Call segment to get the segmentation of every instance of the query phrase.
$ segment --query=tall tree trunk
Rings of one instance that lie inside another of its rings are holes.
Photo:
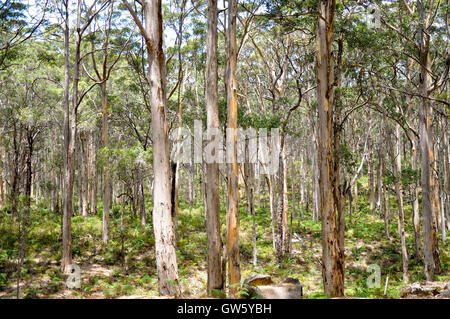
[[[87,140],[86,131],[82,130],[79,134],[80,138],[80,169],[79,174],[81,175],[80,178],[81,185],[80,186],[81,194],[79,194],[81,201],[81,206],[79,207],[80,215],[84,216],[88,216],[88,184],[89,182],[88,177],[89,173],[88,166],[88,157]]]
[[[4,179],[3,160],[3,148],[4,147],[0,146],[0,210],[3,209],[3,208],[5,204],[5,195],[4,182],[3,184]],[[2,142],[2,134],[0,131],[0,142]]]
[[[399,159],[400,155],[400,150],[397,146],[394,153],[394,146],[391,138],[393,130],[389,129],[387,140],[388,140],[388,150],[391,161],[391,165],[393,173],[398,213],[398,231],[400,236],[401,242],[402,265],[403,275],[403,280],[406,284],[409,280],[408,267],[408,257],[406,243],[406,239],[404,225],[403,196],[402,198],[402,185],[400,180],[401,162]],[[400,137],[396,134],[398,139]]]
[[[385,235],[387,239],[390,239],[389,228],[389,222],[387,206],[386,197],[386,187],[384,184],[382,187],[382,208],[384,223],[384,227]]]
[[[250,162],[249,158],[248,139],[246,139],[246,148],[245,153],[246,151],[244,166],[244,178],[245,188],[247,199],[247,208],[248,214],[252,216],[252,233],[253,253],[253,257],[252,262],[255,267],[257,264],[257,252],[256,229],[255,211],[254,198],[254,164]]]
[[[416,183],[414,183],[412,207],[413,209],[412,220],[414,233],[415,249],[415,259],[422,259],[421,244],[420,226],[419,205],[419,191]],[[411,130],[407,130],[406,133],[411,143],[411,148],[410,152],[411,156],[411,167],[414,171],[418,171],[417,146],[418,140]],[[414,59],[408,59],[407,72],[406,79],[407,77],[407,90],[411,92],[412,82],[411,75],[413,71]],[[409,116],[413,117],[413,112],[411,104],[411,95],[407,94],[405,98],[405,105]],[[406,163],[406,157],[405,159],[405,165]]]
[[[72,247],[71,224],[71,218],[73,214],[73,155],[70,154],[70,141],[73,137],[70,126],[70,112],[69,89],[69,69],[70,65],[69,60],[70,55],[69,46],[69,31],[69,2],[66,2],[64,9],[65,12],[64,17],[65,21],[64,28],[64,130],[63,134],[64,148],[64,157],[62,181],[63,192],[62,201],[63,206],[62,225],[62,260],[61,267],[64,273],[69,273],[71,270],[70,266],[72,263]]]
[[[345,273],[343,262],[345,258],[345,205],[347,193],[349,192],[345,178],[344,172],[341,168],[341,159],[339,153],[335,151],[341,144],[342,129],[340,125],[333,125],[333,136],[334,140],[333,143],[334,163],[333,185],[334,199],[337,212],[338,243],[340,256],[342,257],[341,272]],[[334,123],[341,123],[341,117],[343,105],[341,99],[341,93],[340,89],[342,80],[341,73],[342,75],[343,51],[343,33],[340,33],[338,40],[338,45],[337,60],[334,83],[338,89],[334,95],[333,106],[335,110],[334,113]],[[344,182],[341,186],[341,175],[344,176]]]
[[[413,218],[413,224],[415,244],[415,255],[417,259],[422,259],[422,249],[421,240],[420,227],[419,204],[419,191],[417,186],[414,186],[413,194],[414,198],[412,203],[413,213],[412,220]],[[412,143],[411,150],[411,164],[412,169],[416,171],[418,170],[417,149],[417,139],[415,136],[411,136]]]
[[[257,198],[257,208],[260,209],[261,209],[261,197],[263,192],[261,188],[264,185],[261,185],[260,174],[260,165],[258,161],[255,165],[255,191]]]
[[[19,159],[20,155],[19,143],[20,139],[17,135],[17,124],[18,123],[14,122],[13,127],[13,156],[12,165],[10,165],[11,171],[11,184],[10,193],[11,209],[11,213],[14,218],[18,217],[18,199],[19,191],[20,177],[19,173],[20,167]]]
[[[281,265],[284,254],[289,252],[289,229],[288,225],[287,202],[287,194],[286,171],[286,158],[285,154],[286,150],[285,136],[283,135],[281,139],[281,145],[279,157],[278,185],[278,193],[279,191],[278,200],[277,219],[276,236],[276,255],[277,263]]]
[[[27,234],[30,222],[31,200],[32,169],[32,159],[34,138],[33,137],[33,132],[27,129],[27,133],[26,135],[27,139],[26,160],[25,167],[26,165],[26,171],[24,192],[24,196],[23,215],[21,212],[19,215],[20,246],[19,251],[19,257],[17,271],[17,298],[20,299],[20,282],[22,267],[25,260],[26,252]]]
[[[224,286],[222,267],[222,259],[223,245],[220,233],[220,208],[219,185],[219,164],[215,162],[213,163],[206,163],[206,178],[205,182],[206,186],[205,192],[206,202],[206,221],[207,243],[207,291],[209,295],[215,290],[223,290]],[[206,97],[207,129],[219,129],[218,88],[218,70],[217,49],[218,45],[217,24],[218,17],[217,0],[208,0],[208,7],[207,54]],[[191,194],[189,199],[193,200]]]
[[[283,225],[282,229],[283,233],[283,239],[282,243],[283,255],[290,254],[290,233],[288,221],[288,194],[287,171],[287,164],[286,145],[285,136],[284,140],[282,137],[281,150],[282,158],[281,158],[283,165],[282,169],[283,173],[282,186],[283,186],[280,192],[282,195],[282,215]]]
[[[146,221],[145,202],[144,191],[143,174],[143,170],[142,165],[139,165],[138,170],[138,197],[140,216],[140,222],[142,226],[146,226]]]
[[[272,245],[274,250],[276,250],[276,246],[275,227],[275,211],[274,204],[275,206],[274,193],[272,179],[273,179],[272,175],[265,174],[265,178],[267,185],[269,193],[269,205],[271,216],[271,221],[272,241]]]
[[[318,133],[314,133],[315,138],[313,141],[313,153],[312,174],[311,178],[312,182],[312,196],[313,218],[314,222],[318,222],[321,214],[320,195],[319,174],[318,153],[319,155],[318,146],[319,141],[317,141],[318,137]],[[308,206],[309,200],[307,200],[307,208]],[[309,191],[306,193],[309,194]]]
[[[227,146],[228,170],[228,194],[227,217],[227,247],[228,269],[230,296],[234,298],[238,297],[238,293],[240,281],[239,233],[239,217],[238,194],[238,173],[237,150],[237,90],[238,88],[236,78],[237,56],[236,29],[237,24],[236,20],[237,16],[237,0],[230,0],[228,6],[229,8],[227,50],[227,99],[228,113],[227,118],[228,122],[227,131]]]
[[[183,26],[185,15],[186,0],[182,0],[181,5],[181,11],[179,15],[179,19],[177,39],[178,53],[178,61],[179,65],[178,74],[178,110],[177,114],[178,120],[178,124],[177,143],[181,143],[182,133],[182,115],[184,80],[184,76],[182,56],[183,30]],[[178,220],[179,198],[179,184],[181,169],[181,165],[178,159],[175,167],[174,178],[172,214],[174,218],[174,229],[176,240],[176,244],[178,241]]]
[[[180,295],[181,293],[178,281],[178,270],[176,258],[176,242],[171,215],[172,208],[171,197],[170,163],[168,141],[168,130],[166,118],[167,101],[166,96],[166,62],[163,47],[163,25],[161,0],[144,0],[143,5],[149,63],[150,97],[151,95],[152,115],[154,180],[154,192],[153,225],[155,236],[156,259],[159,283],[159,292],[164,295]]]
[[[371,138],[369,138],[368,146],[369,146],[368,150],[369,154],[367,163],[368,165],[368,179],[369,197],[369,201],[370,213],[373,217],[375,214],[375,194],[374,173],[374,164],[373,166],[374,160],[374,151],[373,142]]]
[[[171,214],[173,227],[173,231],[175,238],[175,249],[177,248],[178,238],[178,218],[176,204],[178,193],[176,189],[177,185],[176,178],[178,164],[174,162],[170,163],[171,170],[170,174],[171,180]]]
[[[7,176],[8,166],[6,161],[6,155],[4,154],[0,154],[0,159],[1,159],[5,158],[5,161],[3,162],[5,165],[3,168],[2,172],[3,178],[2,184],[3,192],[2,202],[5,204],[7,203],[7,197],[8,189],[7,180]]]
[[[69,2],[67,1],[62,5],[65,14],[64,19],[64,58],[65,56],[64,64],[65,68],[64,79],[64,154],[63,177],[63,190],[64,194],[63,205],[62,230],[63,243],[62,252],[62,269],[65,274],[71,271],[72,253],[71,220],[74,208],[73,207],[74,167],[78,119],[78,107],[84,95],[80,97],[78,87],[80,78],[81,48],[81,41],[82,35],[92,20],[92,16],[89,16],[81,29],[81,19],[82,1],[78,0],[76,14],[76,35],[74,53],[72,92],[72,108],[70,111],[69,98],[69,59],[70,55],[69,44]]]
[[[436,221],[436,226],[438,234],[441,227],[441,210],[440,191],[440,187],[441,189],[440,182],[439,173],[437,165],[437,163],[439,160],[439,152],[437,143],[434,143],[434,154],[436,154],[436,159],[433,163],[433,169],[434,185],[433,194],[434,192],[434,197],[436,208],[434,217]]]
[[[32,173],[32,161],[34,141],[34,132],[27,129],[27,143],[26,166],[25,186],[24,193],[25,197],[24,210],[24,217],[25,221],[24,225],[27,226],[30,221],[30,215],[31,195]],[[26,230],[26,226],[22,228]]]
[[[83,185],[83,180],[82,182],[83,177],[82,160],[81,143],[79,140],[76,146],[75,157],[75,168],[76,188],[77,188],[76,192],[78,200],[77,212],[74,209],[74,213],[79,213],[77,214],[81,216],[81,214],[83,203],[82,189]],[[44,201],[46,201],[46,197],[47,195],[45,189],[44,190]],[[43,177],[44,181],[45,179],[45,174]]]
[[[97,213],[97,178],[96,157],[96,153],[97,149],[95,144],[93,132],[91,131],[89,134],[89,172],[90,172],[89,186],[90,192],[89,190],[90,198],[89,196],[90,206],[89,204],[90,213],[96,215]]]
[[[382,211],[382,197],[383,179],[382,181],[384,166],[383,168],[384,163],[383,159],[384,155],[383,145],[384,141],[383,142],[382,128],[380,128],[380,130],[377,157],[377,173],[376,177],[377,181],[377,194],[376,199],[377,197],[376,207],[378,211],[379,216],[383,218]]]
[[[337,218],[336,213],[336,204],[334,196],[334,188],[339,186],[334,184],[335,180],[334,174],[339,173],[333,171],[334,167],[333,130],[334,95],[333,85],[334,81],[332,49],[332,42],[335,6],[335,1],[330,2],[323,0],[318,1],[317,36],[316,72],[317,76],[317,93],[319,120],[318,124],[319,128],[319,146],[318,144],[320,199],[322,216],[322,261],[324,289],[325,293],[328,297],[333,296],[341,296],[344,292],[344,258],[339,243]]]
[[[105,245],[109,242],[109,227],[110,217],[111,195],[111,186],[109,172],[109,167],[103,167],[103,201],[102,224],[102,240]],[[102,124],[101,137],[104,149],[108,147],[108,120],[109,116],[108,109],[108,97],[107,92],[106,81],[100,85],[101,89],[102,109]]]
[[[189,174],[189,180],[188,184],[189,190],[189,203],[190,209],[192,209],[194,205],[194,196],[195,198],[194,189],[194,165],[196,165],[192,162],[189,166],[188,172]]]
[[[300,213],[300,212],[296,210],[296,187],[295,183],[296,175],[294,163],[292,163],[291,174],[291,191],[292,211],[292,216],[297,216],[297,212],[299,217]],[[292,229],[291,228],[290,235],[290,243],[292,239],[291,237],[292,233]]]
[[[420,33],[420,72],[419,91],[421,95],[419,106],[419,136],[421,152],[421,177],[422,199],[423,237],[424,259],[424,273],[427,281],[432,281],[435,274],[439,274],[441,270],[438,242],[437,229],[433,217],[436,213],[436,205],[433,192],[435,185],[433,174],[433,161],[434,161],[432,133],[432,108],[428,98],[431,85],[431,76],[429,72],[431,69],[430,44],[430,36],[427,30],[429,26],[427,24],[425,16],[426,15],[423,0],[418,0],[418,12],[420,19],[419,31]]]
[[[443,125],[444,129],[443,144],[444,159],[443,163],[444,171],[444,188],[443,190],[445,215],[446,217],[446,226],[448,231],[450,231],[450,154],[449,150],[448,131],[448,122],[445,118]]]

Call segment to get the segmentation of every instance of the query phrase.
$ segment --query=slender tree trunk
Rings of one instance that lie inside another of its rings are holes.
[[[97,213],[97,184],[98,186],[97,178],[96,157],[96,153],[97,149],[95,144],[93,132],[91,131],[89,135],[89,161],[90,181],[89,179],[90,196],[89,201],[90,199],[90,213],[96,215]]]
[[[70,123],[69,80],[69,66],[70,68],[69,59],[70,55],[69,46],[69,4],[67,1],[64,8],[65,12],[64,37],[64,130],[63,134],[64,148],[64,159],[62,181],[63,192],[62,201],[63,210],[62,221],[62,260],[61,267],[64,273],[69,273],[72,262],[72,247],[71,224],[71,218],[73,214],[73,207],[72,203],[73,199],[73,159],[70,153],[70,140],[74,138],[71,134]]]
[[[440,202],[441,220],[442,240],[445,243],[447,239],[446,226],[446,222],[444,204],[444,199],[443,192],[441,192]]]
[[[111,195],[111,188],[109,172],[109,168],[105,166],[103,168],[103,201],[102,224],[102,240],[105,245],[109,242],[109,225],[110,217]],[[107,93],[106,82],[105,82],[100,85],[101,89],[102,103],[102,124],[101,137],[103,145],[103,149],[108,147],[108,120],[109,116],[108,109],[108,97]]]
[[[83,176],[82,161],[81,142],[79,140],[76,146],[75,157],[75,171],[76,185],[75,185],[77,190],[76,191],[78,202],[77,210],[74,209],[74,214],[79,213],[77,214],[81,216],[82,206],[83,206],[82,199],[83,201],[82,190],[83,184],[82,180]],[[46,192],[44,188],[44,201],[46,201]],[[45,176],[43,176],[43,177],[45,181]]]
[[[140,222],[142,226],[146,226],[146,221],[145,202],[144,191],[143,174],[143,170],[142,165],[139,165],[138,170],[138,198],[139,204],[140,218]]]
[[[24,191],[25,199],[24,208],[24,212],[25,226],[29,225],[30,219],[30,215],[31,195],[32,173],[32,161],[34,141],[34,133],[31,131],[27,131],[27,143],[26,166],[25,187]],[[23,228],[26,230],[26,227]]]
[[[383,140],[382,129],[380,129],[379,141],[378,145],[377,164],[377,176],[376,174],[377,182],[377,198],[376,207],[378,211],[379,216],[383,218],[382,211],[382,196],[383,180],[382,182],[383,174],[383,167],[384,163],[383,159],[384,155],[383,145],[384,141]]]
[[[87,138],[86,133],[84,130],[79,132],[80,140],[80,150],[81,152],[79,157],[81,161],[80,162],[80,169],[79,174],[81,174],[80,178],[81,186],[80,184],[81,194],[79,194],[81,200],[81,205],[79,208],[82,216],[88,216],[88,189],[89,181],[88,177],[89,173],[88,166],[88,161]]]
[[[4,175],[3,166],[3,147],[0,146],[0,210],[3,209],[3,208],[5,204],[5,192],[3,180],[4,180],[3,173]],[[0,142],[2,142],[2,134],[0,131]]]
[[[283,239],[282,243],[283,255],[286,255],[290,253],[290,234],[288,216],[288,192],[287,173],[286,142],[284,137],[284,141],[282,138],[281,148],[283,177],[282,182],[282,189],[279,191],[282,195],[282,215],[283,225],[282,229],[283,233]]]
[[[220,207],[219,184],[219,163],[216,162],[212,163],[206,163],[206,187],[205,191],[206,203],[206,221],[207,243],[207,291],[209,295],[215,290],[223,290],[224,286],[224,276],[222,266],[222,259],[223,245],[220,233]],[[218,39],[217,28],[218,15],[217,0],[208,0],[208,14],[207,47],[207,51],[206,100],[207,124],[207,129],[219,129],[218,88],[218,78],[217,43]],[[191,194],[189,199],[193,200]]]
[[[439,174],[437,163],[439,160],[439,155],[438,146],[436,142],[434,145],[435,147],[434,154],[436,154],[436,159],[433,163],[433,175],[435,182],[433,191],[436,208],[434,217],[436,221],[436,225],[437,231],[438,233],[442,223],[441,216],[441,210],[440,189],[441,188]]]
[[[421,259],[422,257],[422,249],[421,240],[420,227],[419,204],[419,191],[417,186],[414,186],[413,194],[414,198],[412,203],[413,211],[413,224],[415,244],[415,252],[416,258]],[[411,154],[411,159],[412,169],[416,171],[418,170],[417,149],[417,140],[415,136],[411,136],[412,141]]]
[[[7,155],[1,154],[0,155],[0,159],[1,159],[5,158],[5,161],[3,162],[5,165],[2,171],[3,177],[3,185],[2,183],[3,193],[2,201],[5,205],[7,202],[7,196],[8,192],[7,177],[8,165],[6,161],[6,156]]]
[[[295,176],[295,170],[294,163],[292,163],[291,174],[291,192],[292,210],[292,216],[297,216],[296,205],[296,195]],[[290,236],[290,243],[291,241],[291,234]],[[292,234],[292,228],[290,233]],[[298,213],[299,214],[300,214],[299,210]]]
[[[385,235],[387,239],[390,239],[389,228],[389,223],[387,207],[386,196],[386,188],[383,184],[382,195],[382,208],[384,223],[384,227]]]
[[[265,177],[269,193],[269,205],[271,216],[271,223],[272,239],[273,249],[276,250],[276,245],[275,226],[275,218],[274,197],[273,192],[274,194],[272,179],[274,178],[270,175],[265,174]]]
[[[182,56],[183,31],[183,25],[185,16],[185,12],[186,0],[182,0],[181,5],[181,11],[179,15],[179,19],[177,39],[178,53],[178,61],[179,65],[178,74],[178,110],[177,114],[178,120],[178,125],[177,142],[180,143],[182,136],[182,112],[183,102],[184,76]],[[179,184],[181,169],[181,165],[179,160],[177,160],[175,168],[174,177],[172,210],[173,210],[172,214],[174,218],[174,230],[177,244],[178,240],[178,221],[179,199]]]
[[[333,188],[335,204],[337,212],[338,243],[339,247],[339,252],[342,259],[342,263],[340,266],[340,272],[345,273],[344,263],[345,255],[345,230],[346,226],[345,221],[345,205],[347,193],[347,184],[343,170],[341,168],[341,159],[339,153],[334,150],[341,145],[341,141],[342,129],[338,126],[333,125],[333,134],[334,142],[333,140],[334,161]],[[333,121],[337,123],[341,123],[342,105],[340,88],[342,79],[341,76],[342,72],[343,40],[343,35],[341,32],[338,39],[337,63],[334,82],[337,88],[338,89],[334,95],[333,106],[335,108]],[[344,176],[344,181],[341,186],[341,175]]]
[[[27,138],[26,161],[25,165],[26,167],[26,171],[24,193],[24,198],[23,213],[19,213],[19,232],[20,240],[19,257],[17,271],[17,298],[20,299],[20,282],[22,267],[24,263],[26,254],[27,233],[29,228],[30,221],[31,197],[32,171],[32,165],[33,145],[34,141],[33,136],[33,132],[27,130]]]
[[[349,223],[351,223],[353,212],[353,198],[351,186],[348,191],[348,205],[349,219]]]
[[[432,281],[435,274],[439,274],[441,270],[438,242],[437,229],[433,217],[436,211],[436,205],[433,192],[435,185],[433,174],[433,161],[434,161],[432,133],[432,108],[428,99],[431,82],[431,76],[429,72],[431,68],[430,45],[430,36],[427,31],[428,27],[425,17],[425,10],[423,1],[418,1],[418,13],[421,21],[419,26],[420,38],[420,73],[419,90],[422,97],[419,100],[419,137],[421,153],[421,178],[422,200],[423,237],[424,259],[424,273],[427,281]]]
[[[255,165],[255,181],[256,185],[255,186],[255,190],[257,198],[257,208],[260,209],[261,209],[261,199],[262,193],[261,188],[260,171],[260,165],[258,161]]]
[[[178,167],[177,163],[171,162],[170,166],[171,168],[170,176],[171,178],[171,214],[173,226],[173,231],[175,238],[175,249],[177,248],[178,238],[178,225],[177,204],[176,204],[178,193],[176,189],[177,185],[176,178],[177,167]]]
[[[20,179],[19,171],[20,169],[19,159],[20,155],[19,143],[20,139],[17,135],[17,124],[18,123],[14,122],[13,127],[13,150],[14,148],[12,165],[10,165],[11,171],[11,184],[10,193],[11,209],[11,213],[14,218],[18,217],[18,199]]]
[[[413,195],[412,206],[413,210],[412,219],[414,233],[415,249],[415,259],[422,259],[421,244],[420,226],[419,205],[419,191],[417,186],[414,182],[413,189]],[[411,130],[407,130],[406,133],[411,143],[411,148],[410,152],[411,156],[411,167],[414,171],[418,171],[417,147],[418,141],[416,137]],[[414,63],[414,59],[410,58],[408,61],[407,72],[406,79],[407,77],[407,90],[411,92],[412,83],[411,76],[413,69]],[[409,116],[413,116],[412,108],[411,103],[411,95],[407,94],[405,98],[405,105]],[[406,165],[406,156],[405,158],[405,167]]]
[[[369,149],[369,154],[367,163],[368,165],[368,177],[369,197],[369,201],[370,213],[373,217],[375,214],[375,194],[374,173],[374,169],[373,165],[374,161],[373,159],[374,157],[373,142],[371,138],[369,138],[369,143],[368,141]]]
[[[252,231],[253,253],[253,258],[252,262],[255,267],[257,264],[257,254],[256,227],[254,197],[254,164],[249,161],[248,139],[246,139],[246,156],[245,154],[246,159],[244,165],[244,179],[245,187],[247,198],[247,206],[248,214],[252,216]]]
[[[72,108],[70,111],[69,102],[69,58],[70,54],[69,45],[69,9],[68,11],[69,2],[65,2],[65,19],[64,38],[65,56],[64,95],[64,156],[63,179],[63,187],[64,193],[62,231],[63,236],[62,259],[62,268],[64,273],[71,272],[72,254],[71,219],[73,212],[73,203],[74,169],[78,120],[78,107],[81,101],[79,94],[78,87],[80,78],[81,48],[81,40],[82,34],[91,20],[86,21],[84,27],[81,29],[81,11],[82,5],[81,0],[77,1],[76,20],[76,35],[74,53],[72,93]]]
[[[401,162],[399,159],[400,154],[398,146],[396,149],[396,153],[394,153],[394,147],[390,136],[392,135],[392,131],[388,133],[388,150],[391,161],[391,165],[393,173],[398,213],[398,231],[400,236],[401,242],[402,265],[403,275],[403,280],[406,284],[409,280],[408,267],[408,257],[406,243],[406,239],[404,225],[404,216],[403,205],[402,190],[402,186],[399,175],[401,168]]]
[[[443,163],[444,179],[444,187],[443,192],[444,200],[444,204],[443,204],[445,212],[446,220],[446,226],[448,231],[450,231],[450,157],[448,137],[448,124],[446,119],[443,124],[444,129],[443,142],[443,151],[444,159]]]
[[[312,183],[312,200],[313,214],[313,218],[314,222],[318,222],[319,220],[321,208],[320,205],[320,193],[319,178],[318,155],[318,151],[317,142],[313,140],[313,154],[314,152],[313,158],[313,162],[312,179],[311,177]],[[317,134],[315,134],[316,138],[317,140]],[[306,203],[309,203],[308,199]],[[308,193],[309,195],[309,190]]]
[[[303,171],[301,174],[302,179],[300,182],[300,199],[299,206],[298,223],[299,227],[300,225],[300,220],[303,219],[304,210],[305,190],[305,180],[308,185],[310,184],[306,176],[306,173]]]
[[[164,295],[172,295],[179,296],[181,293],[178,281],[178,270],[176,258],[176,240],[173,228],[173,222],[171,217],[172,205],[171,200],[170,163],[168,141],[168,130],[166,118],[166,60],[163,48],[163,26],[161,0],[144,0],[143,5],[148,52],[149,68],[150,91],[152,110],[153,149],[154,177],[154,192],[153,225],[155,236],[156,259],[159,283],[159,292]]]
[[[239,217],[238,194],[238,174],[237,151],[237,83],[236,78],[237,56],[236,30],[237,24],[236,20],[237,16],[237,0],[230,0],[228,3],[229,8],[227,48],[227,98],[228,114],[227,119],[228,123],[227,132],[227,147],[228,167],[228,194],[227,217],[227,247],[228,269],[230,295],[233,299],[238,297],[238,293],[240,281],[239,233]]]
[[[278,186],[279,193],[278,200],[278,207],[276,221],[277,219],[276,236],[276,255],[277,263],[281,265],[284,254],[289,252],[289,229],[288,225],[287,202],[287,194],[286,171],[286,160],[285,155],[286,149],[285,140],[285,136],[282,136],[280,153],[279,156]]]
[[[284,179],[283,174],[283,164],[282,155],[280,149],[279,167],[277,180],[278,184],[278,193],[279,191],[278,199],[276,215],[276,234],[275,238],[276,258],[278,264],[282,266],[283,250],[283,219],[283,188],[284,190],[283,183]]]
[[[193,161],[189,166],[189,180],[188,184],[189,190],[189,203],[190,209],[192,209],[194,204],[194,165]]]

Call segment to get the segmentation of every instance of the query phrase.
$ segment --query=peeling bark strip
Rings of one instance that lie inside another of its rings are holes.
[[[207,236],[207,291],[209,295],[214,290],[222,290],[224,287],[222,268],[222,240],[220,234],[220,209],[219,186],[219,163],[207,163],[206,166],[205,194],[206,204],[206,212],[205,220]],[[207,127],[217,129],[219,128],[218,91],[218,72],[217,49],[217,19],[218,13],[217,4],[217,0],[208,0],[208,20],[207,43],[207,68],[206,83],[207,89],[205,93],[206,97]]]
[[[334,76],[332,50],[332,42],[335,6],[335,1],[321,0],[318,3],[317,53],[316,62],[318,113],[319,114],[318,131],[319,138],[318,153],[319,179],[322,226],[322,273],[325,293],[328,297],[333,296],[341,296],[344,292],[344,257],[340,247],[338,232],[337,209],[338,204],[334,196],[335,188],[340,186],[336,184],[334,168],[333,127],[334,97]]]
[[[232,143],[226,145],[232,145],[230,152],[232,156],[232,162],[228,165],[228,191],[227,214],[227,248],[229,284],[230,293],[231,297],[237,297],[240,281],[239,235],[239,218],[238,195],[238,173],[237,150],[237,86],[236,77],[237,55],[236,32],[237,0],[229,0],[228,32],[227,63],[228,67],[227,74],[227,95],[228,119],[227,140],[231,139]]]

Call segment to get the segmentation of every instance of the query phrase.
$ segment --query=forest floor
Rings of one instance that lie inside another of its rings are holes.
[[[111,220],[111,240],[107,246],[102,245],[101,236],[102,227],[101,202],[97,214],[86,217],[76,216],[72,218],[73,246],[73,259],[81,267],[81,289],[66,289],[66,278],[58,268],[61,257],[60,216],[48,211],[42,203],[32,209],[31,226],[27,233],[28,241],[26,260],[21,272],[20,291],[21,298],[157,298],[157,275],[154,254],[154,240],[151,222],[145,227],[140,225],[138,219],[127,213],[124,219],[124,239],[125,261],[122,267],[120,224],[120,207],[113,206]],[[397,225],[395,201],[392,196],[390,232],[392,239],[385,238],[383,220],[370,214],[366,196],[360,195],[359,211],[354,213],[351,219],[347,215],[346,246],[346,272],[345,297],[376,298],[399,298],[401,290],[406,286],[402,281],[400,246]],[[241,199],[240,220],[241,277],[244,279],[256,274],[269,274],[275,282],[281,282],[288,277],[298,279],[303,286],[304,298],[324,298],[321,274],[321,224],[313,221],[310,212],[305,213],[301,220],[293,220],[292,231],[297,234],[292,243],[292,254],[284,260],[283,268],[276,265],[271,233],[270,212],[267,206],[256,209],[258,255],[257,266],[252,266],[252,216],[247,213],[245,201]],[[178,228],[179,238],[177,252],[180,282],[183,288],[185,298],[206,298],[206,235],[204,229],[204,207],[191,208],[181,203]],[[6,209],[0,212],[0,298],[15,298],[17,290],[18,225],[11,218]],[[409,266],[410,282],[423,281],[423,263],[414,256],[414,237],[411,222],[411,207],[407,205],[405,210],[406,218],[407,245],[410,256]],[[450,240],[444,246],[440,239],[440,249],[443,272],[441,276],[437,276],[436,281],[450,281]],[[381,288],[368,288],[367,280],[371,273],[366,267],[372,264],[380,265],[381,272]],[[222,207],[222,233],[225,233],[225,208]],[[386,296],[384,296],[384,287],[387,274],[389,278]]]

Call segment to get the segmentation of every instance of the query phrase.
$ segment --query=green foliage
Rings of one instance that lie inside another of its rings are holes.
[[[250,114],[245,114],[242,109],[238,109],[238,125],[239,125],[245,128],[247,127],[251,127],[256,129],[261,128],[265,128],[269,131],[273,128],[279,128],[280,126],[281,114],[272,114],[268,113],[264,114],[258,114],[254,113]]]
[[[345,144],[341,143],[335,151],[335,155],[346,168],[347,170],[351,171],[356,168],[357,162],[356,164],[357,157],[351,152],[349,144]]]
[[[152,164],[153,158],[152,149],[150,148],[144,150],[140,144],[137,144],[133,147],[129,147],[117,148],[102,147],[98,152],[98,169],[108,170],[110,173],[114,173],[123,182],[131,184],[136,175],[136,170],[141,166],[146,167]]]
[[[399,178],[400,182],[403,186],[403,187],[407,187],[412,185],[418,182],[420,175],[420,171],[416,170],[411,169],[413,168],[408,167],[401,170]],[[383,178],[383,182],[387,185],[393,185],[395,181],[395,179],[392,173],[393,172],[386,172],[386,173]]]

